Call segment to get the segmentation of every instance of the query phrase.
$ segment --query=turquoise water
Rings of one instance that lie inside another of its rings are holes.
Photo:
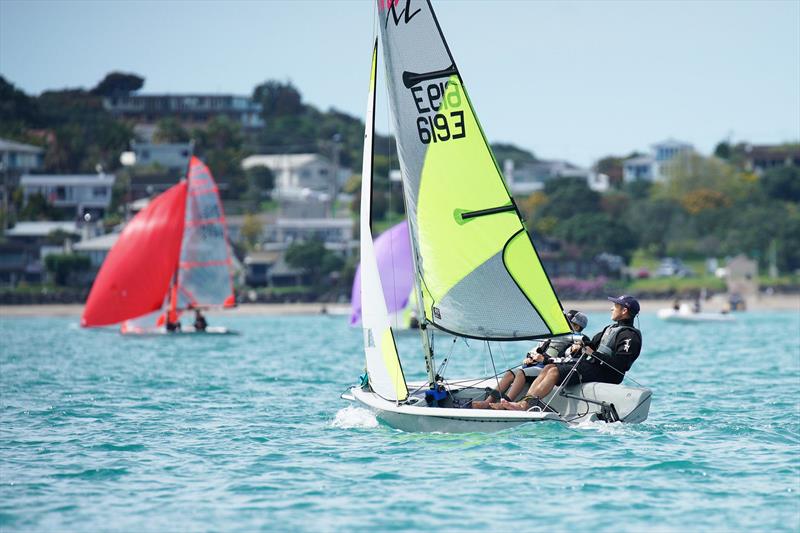
[[[572,427],[555,424],[532,424],[493,434],[406,434],[378,424],[368,412],[348,405],[338,395],[358,377],[363,365],[360,332],[346,328],[344,317],[212,317],[212,322],[245,332],[233,337],[123,338],[113,332],[80,330],[70,318],[0,318],[0,530],[296,530],[300,531],[461,529],[586,530],[608,531],[755,530],[797,531],[800,527],[800,316],[796,313],[753,313],[739,316],[738,324],[671,325],[643,315],[645,350],[629,375],[655,391],[649,420],[639,425],[593,423]],[[447,375],[458,377],[492,369],[484,344],[455,345],[438,340],[440,353],[453,351]],[[407,375],[422,377],[416,337],[398,340]],[[515,364],[529,343],[492,345],[498,370]],[[591,314],[588,331],[596,331],[607,321],[607,314]]]

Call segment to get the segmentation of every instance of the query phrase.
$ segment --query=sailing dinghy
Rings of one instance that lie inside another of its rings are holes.
[[[495,431],[530,422],[578,422],[595,420],[641,422],[648,416],[651,392],[645,388],[592,382],[554,390],[544,400],[554,411],[483,410],[464,408],[472,398],[484,399],[485,388],[497,385],[496,377],[450,380],[437,374],[431,339],[432,328],[457,336],[489,342],[540,339],[571,333],[561,305],[548,278],[486,140],[430,3],[421,1],[377,0],[380,32],[409,227],[422,347],[429,379],[419,383],[406,382],[386,304],[370,225],[374,119],[378,46],[377,37],[373,51],[363,156],[360,225],[362,323],[367,376],[342,396],[372,410],[385,424],[406,431],[445,432]]]
[[[176,322],[183,312],[198,309],[226,308],[235,306],[232,259],[224,214],[217,186],[207,166],[194,156],[190,160],[187,178],[156,197],[128,223],[102,265],[89,294],[81,321],[83,328],[120,324],[122,334],[166,334],[166,321]],[[222,334],[233,333],[226,328],[209,326],[202,334]],[[197,333],[192,326],[180,330],[180,334]]]
[[[407,222],[404,220],[380,234],[375,240],[374,247],[382,285],[385,289],[387,309],[394,333],[415,331],[416,316],[414,316],[416,304],[414,296],[414,272]],[[358,327],[361,323],[362,306],[361,299],[361,265],[356,271],[352,287],[350,325]]]

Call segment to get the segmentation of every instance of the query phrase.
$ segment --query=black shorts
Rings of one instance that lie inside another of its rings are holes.
[[[582,383],[594,382],[617,383],[622,381],[616,376],[611,374],[614,370],[606,370],[606,367],[599,364],[585,361],[581,361],[575,371],[570,375],[569,379],[566,383],[566,387]],[[559,378],[556,384],[561,385],[569,374],[575,363],[555,363],[559,373]]]

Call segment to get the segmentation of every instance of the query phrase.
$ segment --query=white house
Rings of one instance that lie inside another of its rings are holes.
[[[308,196],[308,191],[331,194],[337,192],[351,174],[351,170],[347,168],[338,168],[327,158],[318,154],[299,154],[254,155],[246,158],[242,161],[242,167],[246,170],[260,166],[268,167],[274,175],[275,183],[273,197],[279,199],[298,199]]]
[[[664,181],[671,175],[672,167],[681,156],[690,154],[694,152],[694,148],[691,144],[672,139],[667,140],[651,145],[651,154],[637,157],[626,160],[623,165],[623,179],[626,183],[637,180],[658,181]]]
[[[565,160],[540,160],[535,162],[516,165],[513,160],[507,158],[504,162],[504,177],[509,188],[513,195],[526,196],[536,191],[543,189],[546,182],[557,178],[577,178],[585,180],[588,186],[594,190],[603,191],[608,189],[609,183],[608,176],[575,165]]]
[[[286,245],[296,241],[300,242],[318,239],[325,243],[326,247],[331,250],[347,251],[358,246],[358,242],[353,239],[353,229],[355,224],[352,218],[348,217],[340,218],[278,218],[273,225],[265,227],[265,242]]]
[[[42,168],[45,150],[39,147],[0,138],[0,161],[3,171],[17,172],[28,172]]]
[[[26,174],[21,177],[20,184],[23,190],[24,200],[26,204],[31,195],[39,193],[44,196],[46,200],[56,207],[74,208],[78,217],[82,217],[86,214],[101,218],[110,205],[115,175],[102,174],[76,175],[36,175]]]

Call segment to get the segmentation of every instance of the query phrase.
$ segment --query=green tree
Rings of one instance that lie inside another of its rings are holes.
[[[498,163],[502,168],[506,159],[510,159],[517,165],[536,162],[537,160],[533,152],[521,148],[509,143],[492,143],[491,148]]]
[[[585,180],[580,178],[558,178],[548,181],[545,185],[544,192],[547,198],[547,203],[541,208],[539,216],[551,216],[559,219],[563,219],[571,214],[580,213],[587,213],[601,210],[600,194],[590,189]]]
[[[321,240],[316,239],[300,243],[294,243],[287,249],[285,257],[286,263],[295,268],[301,269],[309,273],[314,285],[318,286],[325,281],[324,277],[333,272],[337,271],[343,267],[344,262],[338,254],[327,250]]]
[[[600,159],[595,165],[597,172],[608,175],[610,184],[611,185],[618,188],[622,186],[623,182],[623,170],[624,158],[622,157],[610,155]]]
[[[262,106],[262,113],[266,123],[271,118],[284,115],[295,115],[302,111],[302,98],[300,92],[289,82],[284,83],[274,80],[269,80],[255,87],[253,94],[253,99],[260,102]]]
[[[717,144],[714,151],[714,155],[719,158],[727,160],[730,159],[732,151],[730,144],[726,141],[722,141]]]
[[[91,90],[92,94],[109,97],[114,96],[126,95],[130,93],[139,90],[144,84],[144,78],[135,74],[119,72],[111,72]]]
[[[64,286],[68,284],[74,276],[82,272],[86,272],[90,267],[90,261],[87,256],[75,254],[50,254],[45,257],[45,265],[48,272],[53,275],[55,283],[60,286]]]
[[[19,213],[19,220],[50,220],[56,218],[59,212],[54,208],[41,193],[34,193],[29,196],[26,204],[24,205]]]
[[[800,167],[796,166],[785,166],[772,168],[765,172],[760,181],[761,187],[769,197],[781,200],[796,202],[800,202]]]
[[[274,187],[274,176],[271,170],[265,166],[255,166],[245,171],[247,184],[247,196],[250,201],[260,201],[261,199],[269,196]]]
[[[243,171],[240,164],[244,153],[242,149],[243,139],[242,128],[240,124],[225,116],[217,116],[210,120],[205,128],[199,128],[194,131],[193,137],[196,141],[195,148],[196,154],[202,157],[213,173],[218,182],[227,184],[226,188],[221,187],[221,196],[225,199],[243,199],[247,198],[248,185]]]
[[[177,118],[173,117],[167,117],[158,121],[153,139],[157,143],[188,143],[191,137],[189,133],[183,126]]]
[[[253,250],[260,239],[263,230],[261,222],[256,215],[250,214],[246,214],[242,225],[241,232],[242,240],[244,241],[245,247],[249,250]]]
[[[293,243],[287,250],[285,256],[285,260],[291,267],[303,270],[309,273],[316,284],[320,276],[322,261],[327,252],[322,241],[317,239],[299,243]]]

